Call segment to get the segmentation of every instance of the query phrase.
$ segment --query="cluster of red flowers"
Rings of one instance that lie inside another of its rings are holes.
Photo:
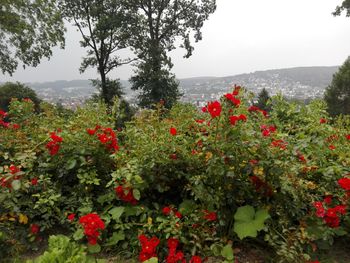
[[[242,114],[238,115],[240,116],[236,116],[234,115],[229,117],[231,125],[235,125],[237,121],[246,121],[247,119],[246,115]]]
[[[182,214],[174,208],[167,206],[162,209],[162,213],[167,216],[172,214],[176,217],[180,219],[182,218]]]
[[[350,178],[345,177],[338,180],[338,182],[339,186],[345,190],[348,191],[350,191]]]
[[[273,134],[276,130],[276,127],[273,125],[268,126],[266,125],[261,125],[260,129],[261,128],[262,135],[265,137],[267,137],[271,135],[272,132]]]
[[[20,127],[20,125],[13,123],[12,124],[8,122],[5,122],[4,119],[7,115],[7,112],[0,110],[0,127],[9,128],[15,129],[19,129]]]
[[[105,145],[107,149],[113,152],[115,152],[119,150],[118,142],[116,136],[115,132],[110,128],[104,128],[96,124],[95,129],[88,129],[86,130],[88,134],[92,136],[96,134],[97,137],[101,143]]]
[[[224,95],[226,99],[227,99],[232,102],[235,106],[235,107],[239,107],[241,103],[241,102],[238,98],[234,97],[237,96],[239,94],[240,86],[235,86],[234,91],[232,93],[228,93]]]
[[[51,156],[56,155],[58,152],[60,148],[60,144],[63,140],[62,137],[58,136],[55,132],[51,132],[50,135],[51,140],[46,144],[46,148],[48,149]]]
[[[287,147],[288,143],[283,140],[279,139],[280,140],[274,140],[271,142],[271,146],[274,147],[281,149],[281,150],[285,150]]]
[[[133,191],[131,187],[126,187],[123,185],[118,185],[115,189],[115,191],[119,199],[125,202],[129,203],[133,205],[136,205],[137,203],[137,201],[133,195]]]
[[[9,123],[2,120],[7,116],[7,112],[0,110],[0,126],[5,127],[3,128],[7,128],[9,127]]]
[[[174,238],[170,238],[167,240],[168,250],[169,250],[168,255],[166,259],[166,263],[176,263],[180,262],[182,263],[186,263],[186,259],[184,257],[184,253],[181,251],[176,251],[179,243],[178,239]]]
[[[248,110],[248,111],[252,113],[253,112],[260,112],[265,116],[263,117],[268,117],[268,115],[267,111],[263,110],[256,106],[253,105],[249,107]]]
[[[202,111],[205,112],[209,112],[212,118],[220,117],[222,109],[220,102],[216,101],[213,102],[208,102],[207,106],[202,108]]]
[[[332,203],[332,195],[328,195],[324,198],[323,202],[319,201],[314,202],[313,205],[316,209],[316,216],[320,218],[323,218],[325,222],[329,227],[334,228],[338,227],[340,223],[340,220],[339,215],[345,215],[346,213],[346,206],[344,205],[338,205],[334,207],[329,208],[329,207],[325,208],[324,203],[328,206]]]
[[[149,239],[144,235],[140,235],[138,238],[141,244],[141,251],[139,255],[139,259],[142,263],[143,262],[153,257],[157,257],[156,250],[160,242],[160,240],[156,237],[155,236]]]
[[[22,177],[20,175],[16,175],[19,171],[20,173],[20,168],[12,164],[11,164],[8,169],[11,175],[13,175],[13,176],[9,178],[3,177],[0,178],[0,186],[6,188],[12,188],[11,184],[13,180],[18,180]]]
[[[216,212],[209,212],[208,210],[204,210],[203,212],[204,214],[203,218],[209,221],[215,221],[217,220],[217,216]]]
[[[86,236],[90,245],[95,245],[100,234],[99,230],[103,230],[105,228],[105,224],[104,223],[99,216],[99,215],[91,213],[84,216],[80,217],[79,222],[83,227],[84,229],[84,233]]]

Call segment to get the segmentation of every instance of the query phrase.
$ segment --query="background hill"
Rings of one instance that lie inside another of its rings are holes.
[[[328,67],[300,67],[268,70],[230,76],[220,77],[212,77],[210,76],[179,79],[180,88],[184,95],[182,100],[186,102],[194,103],[200,106],[208,100],[216,99],[224,93],[230,90],[234,84],[240,85],[245,87],[256,94],[263,88],[267,89],[271,95],[281,92],[286,97],[303,100],[322,97],[325,89],[331,82],[333,74],[338,70],[339,66],[332,66]],[[90,80],[58,80],[58,81],[35,83],[25,83],[30,87],[35,90],[40,97],[52,103],[61,103],[65,106],[69,107],[73,107],[82,103],[97,91],[91,84]],[[121,80],[124,90],[126,99],[132,102],[135,101],[136,93],[130,89],[130,83],[125,80]]]

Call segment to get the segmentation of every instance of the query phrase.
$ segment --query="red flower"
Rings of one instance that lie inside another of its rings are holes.
[[[216,221],[217,219],[217,214],[214,212],[210,212],[207,210],[205,210],[203,211],[205,215],[204,214],[204,219],[208,220],[209,221]]]
[[[287,147],[288,143],[282,140],[273,140],[271,144],[272,147],[277,147],[281,149],[281,150],[285,150]]]
[[[105,225],[104,223],[99,216],[99,215],[92,213],[80,217],[79,222],[83,227],[84,229],[84,233],[86,236],[89,244],[91,245],[95,245],[100,234],[99,230],[101,230],[105,229]]]
[[[169,159],[176,160],[177,159],[177,155],[174,153],[172,155],[171,153],[169,157],[171,158]]]
[[[182,214],[180,212],[176,211],[175,214],[176,217],[180,219],[182,218]]]
[[[340,187],[347,191],[350,191],[350,179],[348,178],[342,178],[338,180],[338,185],[339,183]]]
[[[46,147],[49,151],[50,155],[52,155],[52,156],[57,154],[59,150],[60,146],[60,144],[63,140],[63,138],[59,136],[54,132],[51,132],[50,135],[51,141],[49,141],[46,145]]]
[[[40,229],[39,225],[35,224],[31,224],[30,228],[30,232],[35,235],[40,231]]]
[[[171,212],[172,211],[170,207],[165,207],[162,209],[162,213],[165,215],[169,215]]]
[[[13,123],[12,125],[12,129],[19,129],[20,127],[20,125],[18,124]]]
[[[178,133],[177,132],[176,128],[172,127],[171,127],[169,131],[172,136],[174,136]]]
[[[350,140],[350,134],[348,134],[344,136],[347,138],[345,139]]]
[[[174,249],[175,251],[179,243],[179,240],[175,238],[170,238],[167,240],[167,244],[169,249]]]
[[[330,205],[332,201],[333,196],[331,195],[326,195],[324,199],[324,203],[327,203],[325,204]]]
[[[50,136],[51,139],[55,142],[62,142],[63,141],[62,137],[58,136],[55,132],[52,132]]]
[[[133,190],[129,187],[125,187],[121,185],[120,185],[115,188],[116,193],[119,198],[120,199],[125,202],[129,203],[133,205],[136,205],[137,203],[137,201],[133,195]]]
[[[70,214],[67,216],[67,218],[68,220],[72,222],[75,218],[76,214],[74,213]]]
[[[192,257],[189,262],[190,263],[202,263],[201,257],[197,256],[192,256]]]
[[[240,107],[239,106],[241,102],[240,100],[236,98],[234,94],[228,93],[224,95],[227,99],[231,101],[236,107]]]
[[[2,119],[6,117],[7,116],[7,112],[6,112],[2,110],[0,110],[0,119]]]
[[[330,145],[327,147],[331,150],[335,150],[336,148],[334,145]]]
[[[38,184],[38,178],[34,177],[36,178],[32,178],[31,180],[31,184],[35,186],[36,185]]]
[[[9,169],[11,174],[15,174],[19,172],[20,172],[20,168],[19,168],[14,165],[10,165]]]
[[[97,132],[96,131],[95,129],[88,129],[90,128],[86,129],[86,130],[89,135],[93,135]]]
[[[139,255],[139,259],[142,263],[143,262],[153,257],[157,257],[156,252],[157,246],[159,245],[160,241],[157,237],[153,237],[150,239],[149,239],[144,235],[140,235],[138,238],[141,244],[141,251]]]
[[[215,102],[209,102],[207,106],[207,109],[213,119],[214,118],[220,116],[222,108],[220,103],[217,101],[213,101]]]
[[[328,121],[324,118],[321,118],[320,120],[320,124],[326,123]]]
[[[207,107],[202,107],[202,109],[201,109],[203,113],[206,113],[208,111]]]
[[[325,210],[322,203],[323,202],[317,201],[313,203],[313,205],[316,209],[316,216],[322,218],[325,216]]]

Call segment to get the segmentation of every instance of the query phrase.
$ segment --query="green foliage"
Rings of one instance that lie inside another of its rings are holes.
[[[205,20],[216,10],[216,1],[212,0],[190,1],[186,0],[174,1],[143,1],[124,1],[125,5],[134,11],[135,23],[132,28],[134,35],[131,46],[135,51],[138,57],[138,67],[135,75],[131,79],[133,90],[141,90],[140,99],[140,105],[144,107],[149,107],[163,100],[167,108],[171,107],[179,97],[178,84],[170,71],[172,67],[171,59],[167,53],[175,48],[175,40],[181,39],[182,43],[180,47],[185,48],[186,52],[185,57],[187,58],[191,56],[194,48],[191,44],[191,35],[196,42],[202,39],[201,29]]]
[[[225,260],[221,262],[224,263],[233,263],[234,261],[234,255],[232,247],[230,244],[228,244],[222,248],[221,255]]]
[[[74,22],[73,25],[77,27],[82,37],[81,46],[88,49],[87,56],[83,58],[80,69],[82,73],[89,67],[96,67],[100,77],[100,84],[98,85],[101,89],[101,96],[106,104],[110,105],[114,96],[121,96],[119,82],[107,80],[107,74],[114,69],[124,64],[130,63],[132,59],[122,59],[117,52],[127,47],[132,35],[130,28],[133,23],[132,18],[129,13],[133,12],[125,7],[120,1],[80,0],[60,0],[60,6],[63,11],[64,16],[70,21]]]
[[[334,12],[333,13],[334,16],[339,16],[344,11],[346,11],[346,16],[349,17],[350,15],[350,0],[344,0],[341,5],[337,6]]]
[[[327,103],[328,108],[328,112],[333,116],[341,114],[350,114],[350,58],[348,58],[340,68],[338,72],[334,74],[331,85],[326,88],[324,99]]]
[[[18,82],[16,83],[7,82],[7,83],[0,85],[0,109],[8,112],[11,99],[16,98],[20,100],[23,99],[28,98],[32,101],[33,101],[37,110],[39,109],[40,100],[34,90]]]
[[[256,105],[258,107],[263,110],[268,111],[269,111],[271,110],[271,106],[269,104],[270,97],[268,92],[264,87],[258,95],[258,101]]]
[[[331,245],[335,237],[348,237],[349,213],[339,215],[339,228],[330,227],[324,219],[316,216],[314,202],[323,200],[326,195],[333,195],[332,203],[325,205],[327,209],[347,202],[346,193],[339,187],[337,180],[350,175],[350,136],[349,132],[350,120],[346,115],[332,119],[327,115],[325,101],[317,100],[307,105],[287,102],[282,96],[271,97],[272,110],[267,117],[248,106],[252,96],[241,89],[236,97],[240,102],[240,106],[235,105],[225,96],[217,103],[221,108],[220,116],[215,117],[197,110],[194,106],[187,104],[175,104],[170,111],[159,103],[154,109],[142,110],[119,132],[104,128],[113,127],[115,118],[120,113],[117,106],[108,112],[103,104],[91,103],[64,117],[53,105],[41,104],[42,112],[34,115],[34,104],[23,100],[12,100],[9,112],[9,125],[0,125],[0,204],[0,231],[3,235],[0,245],[10,246],[9,253],[16,253],[22,245],[40,246],[39,239],[52,231],[62,230],[80,242],[90,242],[88,253],[94,253],[98,251],[118,253],[135,258],[140,250],[139,235],[160,238],[160,243],[157,251],[158,261],[167,257],[166,243],[168,238],[178,238],[179,247],[189,260],[190,255],[223,257],[228,262],[232,262],[235,255],[231,251],[236,242],[248,242],[245,237],[266,245],[274,252],[275,262],[306,262],[315,257],[314,244],[324,247]],[[104,222],[104,229],[100,230],[96,246],[88,238],[78,218],[89,213],[97,213]],[[58,153],[51,155],[49,151],[52,132],[61,137]],[[106,133],[114,135],[119,147],[116,152],[110,151],[105,137]],[[13,129],[14,122],[21,126]],[[235,122],[233,116],[241,116]]]
[[[47,251],[45,251],[43,255],[34,260],[27,260],[26,263],[84,263],[95,262],[95,259],[87,256],[86,252],[86,248],[82,246],[70,241],[70,239],[66,236],[60,235],[55,236],[49,236],[49,243]]]
[[[64,45],[64,26],[60,12],[57,7],[57,1],[51,0],[45,1],[37,0],[33,1],[29,0],[12,0],[14,1],[0,0],[0,66],[2,73],[7,73],[11,75],[16,69],[20,60],[24,65],[33,66],[37,66],[43,57],[49,58],[52,54],[52,47],[59,44],[63,49]]]
[[[239,207],[236,212],[234,216],[235,221],[234,226],[234,230],[240,239],[247,237],[257,237],[257,232],[264,229],[265,225],[265,221],[270,217],[268,213],[265,209],[259,209],[256,211],[252,206],[248,205],[247,206]]]

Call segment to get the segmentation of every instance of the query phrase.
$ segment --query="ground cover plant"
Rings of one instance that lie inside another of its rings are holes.
[[[50,234],[48,250],[36,262],[46,262],[58,254],[63,255],[72,262],[87,262],[98,253],[112,253],[141,262],[209,262],[214,258],[219,262],[240,262],[234,248],[247,244],[258,244],[270,252],[265,262],[322,262],[322,255],[331,250],[335,240],[349,238],[350,156],[350,120],[345,117],[331,118],[327,115],[324,101],[315,101],[306,106],[288,102],[280,96],[273,97],[270,105],[272,110],[268,112],[250,104],[253,95],[236,85],[232,91],[217,101],[211,101],[200,111],[191,105],[178,103],[170,110],[165,109],[161,101],[154,109],[141,111],[122,129],[114,129],[115,119],[118,109],[108,110],[103,104],[91,103],[73,112],[61,112],[51,105],[42,102],[39,113],[34,111],[34,105],[29,99],[13,100],[7,112],[0,111],[0,255],[9,261],[16,255],[41,247]]]

